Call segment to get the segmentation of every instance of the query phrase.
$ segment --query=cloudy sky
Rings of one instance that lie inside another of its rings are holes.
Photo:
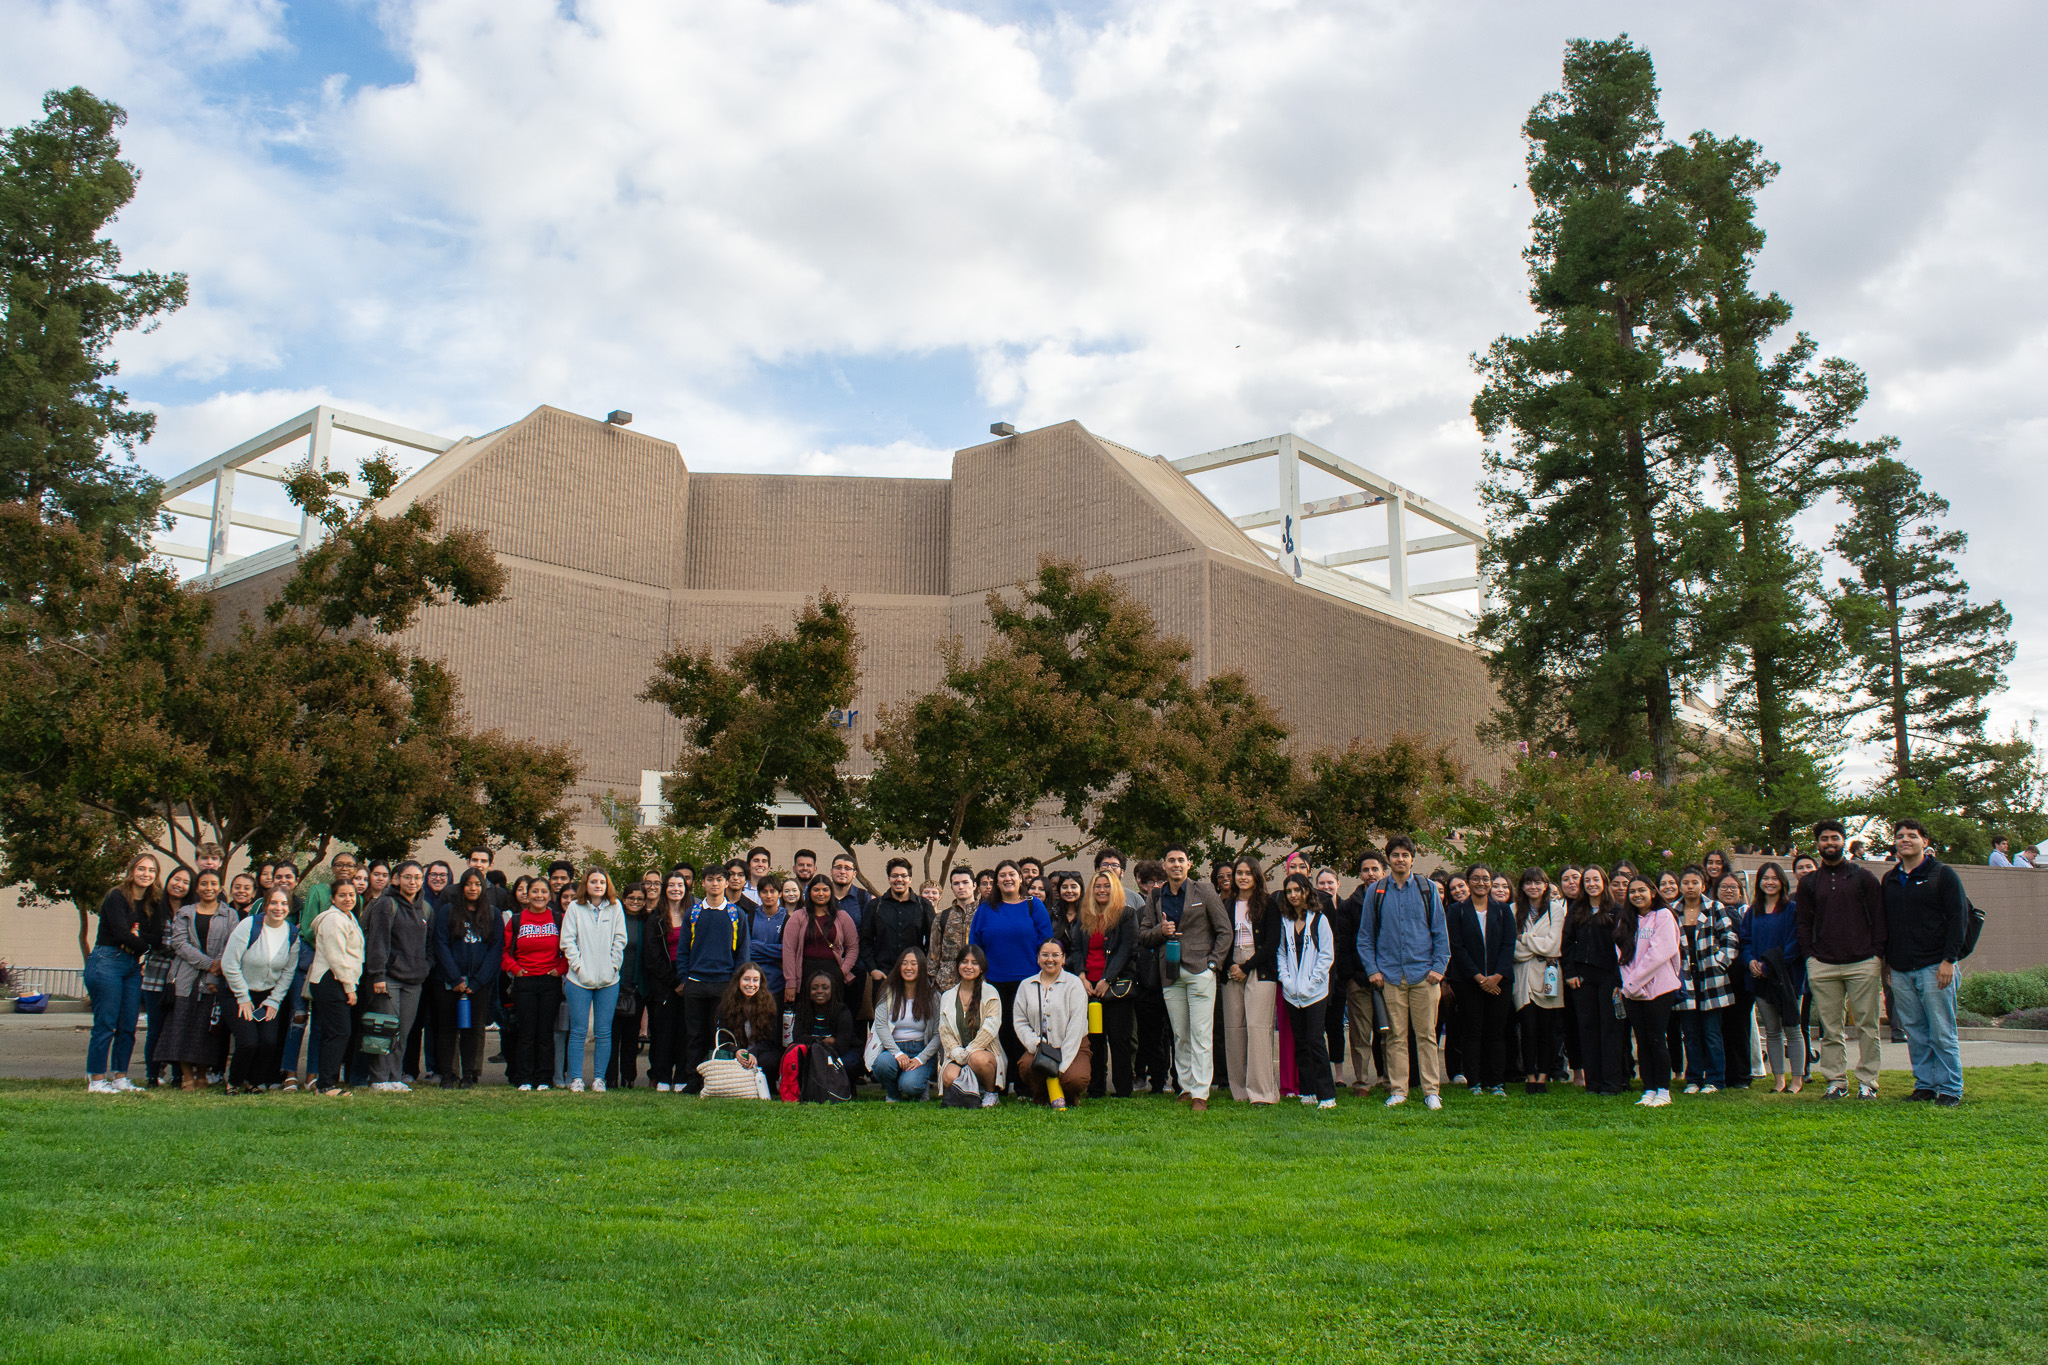
[[[0,122],[31,120],[44,89],[80,83],[131,111],[125,145],[145,178],[116,232],[132,265],[190,272],[193,305],[121,354],[133,397],[162,413],[146,464],[167,474],[322,400],[452,435],[494,429],[544,402],[592,414],[630,408],[638,429],[677,440],[692,468],[938,474],[996,418],[1030,426],[1070,418],[1132,446],[1173,457],[1291,429],[1463,511],[1477,512],[1470,353],[1526,326],[1521,118],[1556,81],[1565,41],[1628,32],[1656,57],[1668,130],[1755,137],[1784,170],[1762,203],[1770,240],[1761,271],[1825,348],[1865,367],[1874,385],[1863,434],[1895,433],[1973,539],[1965,574],[2012,609],[2022,646],[2001,722],[2048,710],[2039,525],[2048,514],[2048,267],[2042,255],[2048,137],[2037,86],[2048,12],[2030,4],[1483,4],[794,0],[327,0],[0,0]],[[1208,485],[1234,512],[1272,503],[1270,488],[1225,478]]]

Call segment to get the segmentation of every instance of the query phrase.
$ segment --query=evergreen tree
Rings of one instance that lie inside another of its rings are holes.
[[[1754,142],[1699,133],[1659,156],[1659,178],[1687,217],[1696,246],[1686,288],[1671,316],[1673,337],[1701,363],[1693,401],[1684,418],[1684,438],[1716,471],[1721,497],[1699,529],[1724,541],[1712,557],[1721,570],[1700,586],[1699,650],[1705,657],[1728,660],[1733,674],[1720,717],[1748,742],[1715,755],[1735,784],[1736,836],[1783,847],[1795,826],[1824,813],[1832,803],[1829,756],[1837,731],[1815,699],[1841,660],[1838,637],[1815,622],[1827,622],[1818,556],[1797,541],[1791,523],[1868,454],[1863,446],[1841,439],[1868,394],[1862,372],[1839,358],[1813,364],[1818,345],[1804,332],[1772,356],[1771,339],[1791,320],[1792,306],[1775,293],[1760,296],[1751,285],[1753,266],[1766,238],[1755,218],[1755,197],[1778,173]]]
[[[36,519],[59,515],[132,561],[147,552],[142,539],[156,516],[156,483],[129,460],[109,460],[109,443],[130,454],[153,433],[154,415],[129,409],[127,394],[108,385],[119,368],[107,352],[121,332],[150,327],[187,300],[183,274],[121,273],[119,249],[100,233],[135,193],[137,171],[121,158],[116,130],[126,121],[124,111],[78,87],[45,95],[43,121],[10,130],[0,144],[0,356],[0,500],[25,504]]]
[[[1474,419],[1489,443],[1510,434],[1509,448],[1487,451],[1482,496],[1489,509],[1493,544],[1484,558],[1499,600],[1477,628],[1507,700],[1499,729],[1548,721],[1581,749],[1619,762],[1646,761],[1664,783],[1676,780],[1679,755],[1677,688],[1696,668],[1684,593],[1708,568],[1697,561],[1714,539],[1696,536],[1700,454],[1676,435],[1677,420],[1695,382],[1691,370],[1674,362],[1665,329],[1692,250],[1692,231],[1676,200],[1659,181],[1655,161],[1663,145],[1652,59],[1624,37],[1612,42],[1573,41],[1565,53],[1563,91],[1544,97],[1527,119],[1528,184],[1537,206],[1527,258],[1540,327],[1527,337],[1500,337],[1475,364],[1485,383],[1473,406]]]
[[[1842,482],[1842,495],[1851,513],[1831,545],[1856,570],[1853,578],[1841,578],[1837,614],[1854,672],[1854,691],[1847,714],[1868,719],[1860,738],[1891,747],[1889,786],[1926,792],[1940,782],[1967,781],[1991,759],[1986,747],[1987,698],[2001,687],[2016,646],[2006,637],[2012,620],[2000,602],[1972,603],[1954,560],[1968,545],[1965,533],[1939,527],[1949,503],[1923,486],[1919,473],[1890,454],[1897,442],[1886,441],[1883,454]]]

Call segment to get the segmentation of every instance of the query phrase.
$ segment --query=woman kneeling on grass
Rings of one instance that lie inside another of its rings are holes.
[[[913,947],[901,952],[892,971],[876,994],[867,1061],[869,1072],[883,1086],[884,1100],[893,1103],[899,1099],[920,1100],[926,1098],[939,1048],[939,1026],[936,996],[923,952]]]
[[[717,1027],[729,1033],[735,1041],[742,1064],[768,1078],[767,1097],[772,1098],[783,1053],[780,1010],[759,964],[750,962],[734,976],[718,1004]]]
[[[357,1002],[357,990],[363,968],[365,944],[356,916],[357,890],[351,882],[335,882],[331,905],[317,916],[313,923],[314,955],[307,978],[311,1004],[311,1024],[318,1041],[317,1065],[318,1087],[321,1095],[344,1099],[351,1094],[342,1084],[342,1069],[352,1027],[352,1008]]]
[[[941,1070],[942,1091],[954,1083],[963,1068],[973,1071],[982,1089],[981,1107],[996,1107],[1003,1080],[1005,1060],[1000,1042],[1002,1009],[999,994],[986,982],[987,958],[980,947],[969,945],[956,958],[957,984],[938,1001],[940,1051],[945,1060]]]
[[[245,917],[230,934],[223,958],[223,975],[236,1000],[236,1017],[231,1021],[235,1047],[227,1093],[262,1091],[276,1085],[284,1030],[290,1019],[288,995],[298,964],[298,934],[291,917],[291,893],[275,887],[266,897],[261,915]]]
[[[793,1042],[826,1048],[844,1063],[851,1054],[856,1059],[856,1026],[850,1010],[842,1001],[838,991],[839,972],[836,966],[815,966],[808,969],[804,979],[801,999],[794,1005]]]
[[[1038,949],[1039,974],[1019,984],[1012,1011],[1012,1026],[1023,1048],[1018,1064],[1018,1085],[1031,1098],[1064,1109],[1069,1101],[1079,1103],[1090,1081],[1091,1061],[1088,1040],[1088,995],[1078,978],[1064,971],[1065,949],[1057,938],[1047,937]],[[1043,1047],[1057,1052],[1052,1071],[1040,1069],[1037,1058]],[[1048,1083],[1056,1079],[1062,1093],[1054,1095]]]

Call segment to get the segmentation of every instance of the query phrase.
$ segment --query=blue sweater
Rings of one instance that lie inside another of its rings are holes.
[[[1738,929],[1739,949],[1736,969],[1745,983],[1751,980],[1750,962],[1760,960],[1774,947],[1782,952],[1787,971],[1788,983],[1795,994],[1804,994],[1806,990],[1805,958],[1799,946],[1797,930],[1797,916],[1790,902],[1786,902],[1780,910],[1771,914],[1758,914],[1753,909],[1743,912]]]
[[[715,908],[699,902],[690,912],[682,928],[677,974],[680,979],[709,983],[728,981],[745,961],[750,944],[743,906],[728,902]]]
[[[1037,950],[1042,941],[1055,935],[1044,902],[1034,897],[1017,903],[984,902],[977,910],[970,927],[969,943],[983,948],[988,960],[989,981],[1005,983],[1021,981],[1038,973]]]

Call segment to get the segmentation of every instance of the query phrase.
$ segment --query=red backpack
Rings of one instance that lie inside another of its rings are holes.
[[[779,1069],[778,1094],[783,1102],[798,1103],[802,1097],[802,1081],[808,1049],[807,1044],[798,1044],[786,1049]]]

